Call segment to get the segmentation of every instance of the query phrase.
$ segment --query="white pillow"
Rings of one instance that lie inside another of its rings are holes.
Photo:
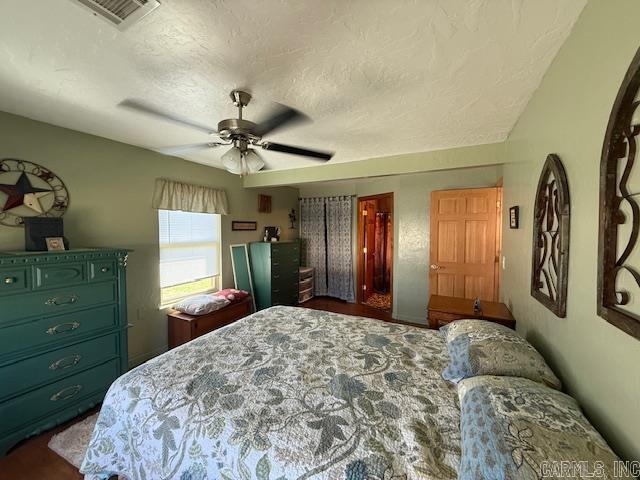
[[[224,307],[230,303],[230,301],[222,296],[210,295],[201,295],[199,296],[190,297],[174,305],[173,308],[183,313],[198,316],[207,314],[220,309]]]

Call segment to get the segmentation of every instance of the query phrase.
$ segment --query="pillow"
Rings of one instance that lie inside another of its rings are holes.
[[[190,297],[178,303],[173,306],[174,309],[187,314],[198,316],[207,314],[220,309],[224,307],[230,303],[230,301],[222,296],[212,295],[202,295],[198,296]]]
[[[450,358],[449,363],[442,375],[444,379],[457,383],[464,378],[482,375],[488,375],[522,377],[545,384],[550,387],[561,390],[561,383],[534,347],[514,331],[502,325],[482,320],[459,320],[446,325],[440,329],[444,334]]]
[[[480,376],[461,380],[458,390],[461,410],[461,456],[458,479],[526,480],[544,478],[619,478],[614,476],[615,471],[621,474],[621,478],[627,478],[621,464],[614,465],[618,458],[582,413],[576,401],[569,396],[528,379],[513,377]]]
[[[248,292],[231,288],[227,288],[219,291],[215,295],[223,297],[227,299],[232,303],[236,303],[243,300],[249,296]]]

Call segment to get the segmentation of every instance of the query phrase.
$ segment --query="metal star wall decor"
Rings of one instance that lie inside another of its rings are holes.
[[[44,167],[28,161],[12,159],[2,159],[0,163],[0,224],[10,226],[22,226],[24,216],[39,216],[58,217],[64,215],[69,203],[69,195],[65,185],[59,177]],[[6,198],[2,202],[2,193]]]

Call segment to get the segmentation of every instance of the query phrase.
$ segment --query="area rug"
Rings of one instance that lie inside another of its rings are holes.
[[[376,293],[372,293],[367,300],[368,301],[363,302],[365,305],[373,307],[381,310],[390,311],[391,307],[391,296],[389,293],[385,294]]]
[[[74,466],[79,469],[81,465],[93,431],[98,418],[99,413],[96,413],[73,425],[52,437],[48,445],[50,449]],[[125,480],[125,477],[117,477],[121,480]]]

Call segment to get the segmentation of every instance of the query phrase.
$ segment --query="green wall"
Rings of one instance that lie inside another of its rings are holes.
[[[520,330],[540,349],[563,380],[569,392],[578,399],[589,417],[619,454],[629,459],[640,459],[640,341],[625,334],[596,315],[596,292],[600,155],[609,115],[623,76],[640,42],[640,3],[636,0],[591,0],[587,6],[506,143],[506,161],[513,162],[504,166],[504,190],[505,212],[509,206],[520,205],[522,228],[512,231],[504,224],[503,250],[507,263],[504,279],[503,299],[511,305]],[[546,155],[553,152],[560,156],[567,172],[571,201],[571,236],[567,319],[557,318],[529,295],[532,245],[532,209],[536,185]]]
[[[166,156],[147,150],[0,112],[0,158],[18,158],[41,164],[55,172],[65,182],[70,193],[70,208],[64,217],[66,234],[73,247],[90,246],[117,246],[134,249],[128,261],[128,304],[129,322],[134,325],[129,334],[130,363],[137,364],[167,349],[166,314],[159,309],[159,265],[157,213],[151,206],[155,178],[163,177],[225,189],[229,198],[230,214],[222,218],[223,286],[233,286],[229,249],[229,244],[260,240],[260,228],[269,225],[282,226],[284,239],[297,238],[297,231],[289,229],[288,211],[298,205],[298,190],[289,187],[250,189],[243,188],[241,178],[221,170]],[[24,229],[0,226],[0,250],[24,249]],[[257,220],[258,232],[231,232],[231,220]],[[257,213],[257,197],[260,193],[272,195],[272,214]]]
[[[364,196],[390,192],[394,192],[394,220],[393,317],[401,320],[426,324],[426,312],[428,297],[429,236],[430,194],[433,190],[495,186],[501,174],[501,167],[492,166],[404,175],[318,184],[306,184],[300,186],[300,194],[304,197],[341,195],[353,195]],[[354,260],[357,245],[354,240]]]

